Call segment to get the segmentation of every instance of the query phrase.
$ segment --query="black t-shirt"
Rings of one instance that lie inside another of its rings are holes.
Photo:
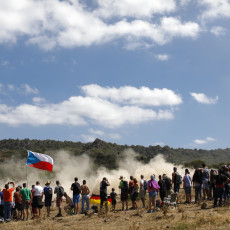
[[[110,195],[111,199],[114,200],[116,199],[117,194],[115,192],[111,192]]]
[[[107,182],[103,180],[100,185],[100,192],[105,193],[103,194],[107,194],[107,189],[108,183]]]
[[[160,187],[160,193],[162,193],[166,192],[167,189],[166,188],[165,182],[163,180],[159,180],[158,183]]]
[[[81,191],[80,184],[77,182],[76,182],[72,184],[73,191],[73,195],[79,195]]]
[[[228,180],[227,176],[226,176],[222,174],[218,175],[214,175],[214,179],[216,180],[216,185],[223,185],[224,183],[225,181],[226,183],[227,178]]]

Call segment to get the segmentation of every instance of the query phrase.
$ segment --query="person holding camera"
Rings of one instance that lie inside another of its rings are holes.
[[[5,188],[3,190],[4,207],[4,220],[9,219],[10,221],[11,217],[11,210],[13,203],[12,204],[13,200],[13,196],[12,194],[15,188],[15,183],[13,182],[7,182],[9,183],[5,184]],[[11,188],[9,188],[9,186],[11,183],[13,187]]]

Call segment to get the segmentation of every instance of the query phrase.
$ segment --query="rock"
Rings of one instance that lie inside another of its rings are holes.
[[[107,219],[103,221],[106,222],[106,223],[110,221],[111,220]]]
[[[201,209],[207,209],[207,203],[203,203],[201,206]]]
[[[129,220],[129,218],[125,218],[125,220]]]

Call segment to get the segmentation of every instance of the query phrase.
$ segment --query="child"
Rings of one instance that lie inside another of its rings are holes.
[[[113,212],[115,209],[116,203],[116,199],[117,193],[116,195],[115,190],[116,189],[112,188],[112,193],[111,191],[110,195],[112,202],[112,206]]]

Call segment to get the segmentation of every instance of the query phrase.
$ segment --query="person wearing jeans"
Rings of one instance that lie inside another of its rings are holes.
[[[6,184],[4,189],[3,190],[4,207],[4,217],[5,221],[7,219],[11,219],[11,211],[13,198],[12,194],[15,188],[15,183],[13,182],[8,182],[8,184]],[[11,184],[14,186],[11,188],[9,188],[9,184]]]
[[[87,206],[87,211],[89,211],[89,195],[90,191],[87,185],[86,184],[86,180],[83,180],[83,185],[81,185],[81,189],[82,201],[82,208],[81,212],[83,215],[84,211],[84,207],[85,201]]]

